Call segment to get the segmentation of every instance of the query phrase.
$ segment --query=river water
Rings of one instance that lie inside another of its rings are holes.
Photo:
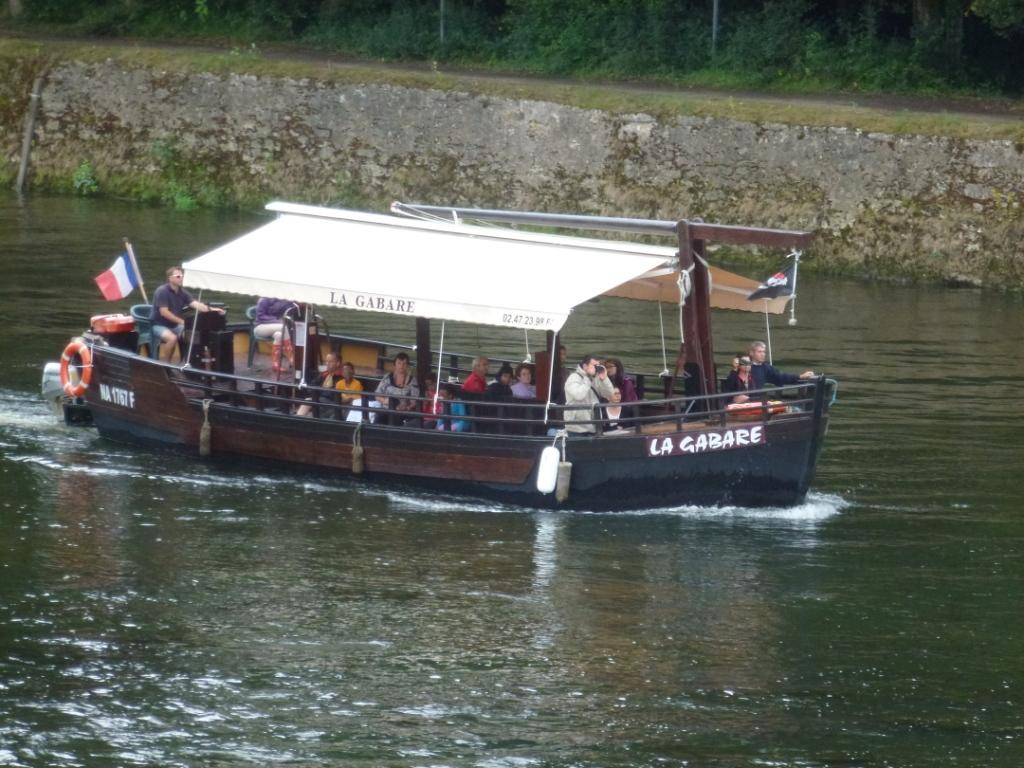
[[[1019,296],[802,277],[795,328],[776,320],[771,333],[776,362],[792,371],[814,366],[839,380],[839,394],[818,477],[806,504],[792,509],[676,508],[629,514],[556,513],[387,489],[333,477],[247,471],[174,454],[133,451],[60,423],[37,396],[41,368],[93,314],[129,305],[103,303],[91,279],[111,264],[123,236],[131,236],[152,293],[166,268],[253,226],[255,215],[169,211],[107,201],[0,196],[1,295],[5,328],[0,351],[0,766],[831,766],[1014,766],[1024,763],[1024,520],[1021,509],[1024,410],[1018,402],[1024,317]],[[662,369],[656,310],[609,300],[582,307],[565,334],[571,354],[597,350],[620,354],[631,368]],[[763,317],[722,313],[715,329],[720,360],[764,334]],[[445,339],[461,351],[524,352],[525,338],[463,328]],[[411,325],[364,314],[334,329],[412,339]],[[224,296],[238,318],[247,300]]]

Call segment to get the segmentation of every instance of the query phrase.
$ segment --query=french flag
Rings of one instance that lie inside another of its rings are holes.
[[[95,281],[106,301],[113,301],[125,298],[140,284],[127,253],[122,253],[108,270],[95,277]]]

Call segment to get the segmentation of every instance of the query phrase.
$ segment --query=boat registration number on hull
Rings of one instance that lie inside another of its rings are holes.
[[[135,409],[135,394],[133,390],[102,383],[99,384],[100,399],[104,402],[131,409]]]
[[[767,441],[762,424],[748,427],[739,427],[702,432],[697,435],[680,433],[669,435],[647,438],[647,456],[654,457],[693,454],[732,449],[763,444]]]

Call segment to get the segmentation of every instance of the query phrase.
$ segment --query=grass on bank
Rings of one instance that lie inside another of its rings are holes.
[[[343,60],[327,53],[282,49],[264,50],[252,45],[219,51],[205,46],[131,42],[98,44],[69,40],[45,41],[10,38],[0,40],[0,57],[35,60],[40,70],[71,60],[89,63],[115,62],[120,65],[183,73],[245,74],[260,77],[306,79],[345,84],[385,84],[420,89],[437,89],[498,97],[553,102],[583,109],[595,109],[615,114],[646,113],[663,120],[678,117],[729,119],[760,124],[774,123],[838,128],[896,135],[919,135],[986,140],[1011,140],[1024,146],[1024,121],[996,116],[904,110],[892,111],[857,105],[843,100],[853,98],[839,94],[824,98],[805,95],[749,94],[687,90],[702,81],[698,72],[685,82],[660,83],[652,82],[605,83],[482,72],[445,71],[437,67]]]

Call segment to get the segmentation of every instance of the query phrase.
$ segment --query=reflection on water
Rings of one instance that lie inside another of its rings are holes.
[[[839,397],[815,489],[799,508],[766,509],[679,507],[632,513],[564,513],[511,507],[318,475],[256,472],[166,453],[132,451],[58,424],[37,396],[39,373],[90,315],[105,309],[90,280],[108,265],[123,233],[132,237],[149,275],[247,227],[247,217],[143,210],[114,203],[0,199],[0,237],[13,278],[0,286],[12,330],[0,344],[0,766],[198,765],[623,766],[704,765],[1015,765],[1023,758],[1020,595],[1024,540],[1017,496],[1024,411],[1007,406],[1024,371],[1015,349],[1022,316],[1018,297],[807,280],[800,295],[800,326],[772,329],[775,358],[791,370],[814,366],[840,380]],[[606,300],[580,309],[566,338],[573,353],[605,348],[650,371],[662,367],[656,312]],[[462,350],[522,351],[523,338],[449,327],[445,341]],[[722,315],[716,342],[723,359],[763,331],[763,318]],[[412,328],[366,314],[331,326],[412,336]]]

